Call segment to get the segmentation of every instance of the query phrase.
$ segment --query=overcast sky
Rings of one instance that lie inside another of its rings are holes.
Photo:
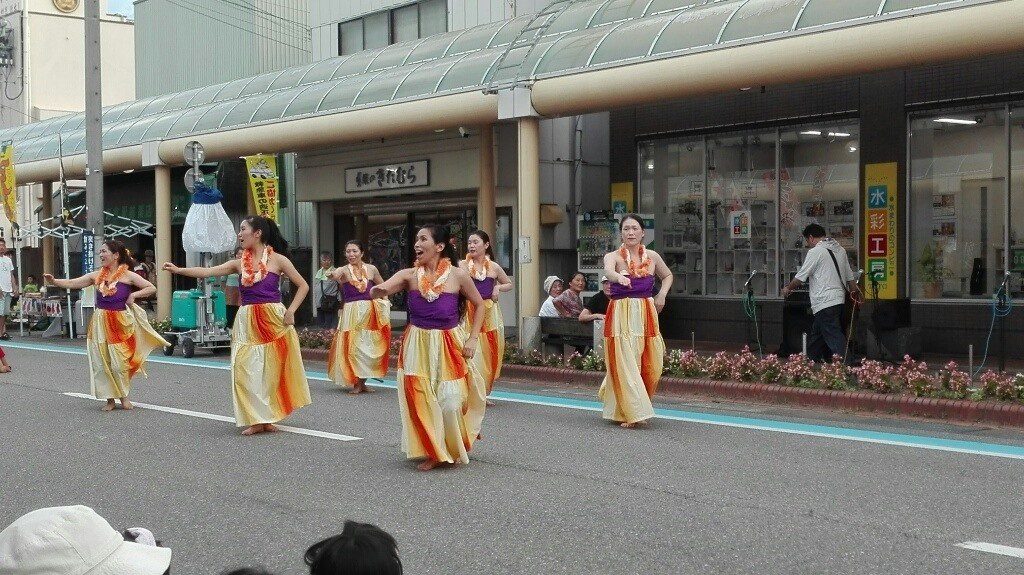
[[[133,0],[108,0],[108,12],[111,13],[124,14],[133,17]]]

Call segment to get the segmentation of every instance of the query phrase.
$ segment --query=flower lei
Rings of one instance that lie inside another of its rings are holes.
[[[478,270],[476,268],[475,260],[467,253],[466,259],[469,275],[474,279],[481,282],[487,278],[491,263],[490,257],[485,255],[485,259],[482,269]]]
[[[618,252],[626,263],[628,271],[629,277],[643,277],[651,274],[651,259],[643,245],[640,245],[638,250],[639,258],[639,262],[633,261],[631,254],[623,244]]]
[[[241,284],[248,287],[253,285],[263,280],[266,276],[268,272],[267,264],[273,251],[273,247],[267,246],[257,265],[254,266],[253,257],[253,249],[248,249],[244,250],[241,263],[242,265],[242,271],[240,279]]]
[[[116,292],[116,285],[118,281],[124,274],[127,270],[127,265],[122,264],[117,267],[115,271],[111,274],[107,267],[102,267],[95,281],[97,288],[101,294],[107,297],[113,296]]]
[[[358,265],[352,264],[348,265],[349,284],[353,286],[361,293],[366,291],[368,284],[368,276],[364,265],[361,261]]]
[[[438,263],[436,270],[433,274],[428,273],[423,266],[416,266],[417,284],[421,295],[427,301],[432,303],[437,300],[444,289],[445,284],[452,270],[452,262],[447,258],[442,258]]]

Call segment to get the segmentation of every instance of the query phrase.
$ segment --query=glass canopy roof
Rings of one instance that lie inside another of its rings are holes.
[[[339,57],[210,86],[110,106],[103,109],[103,145],[106,150],[145,142],[333,113],[444,94],[482,90],[490,91],[541,78],[571,74],[593,68],[622,65],[732,45],[916,14],[925,11],[959,8],[982,0],[653,0],[555,0],[543,12]],[[84,114],[79,113],[0,130],[0,141],[13,140],[18,163],[51,158],[85,151]]]

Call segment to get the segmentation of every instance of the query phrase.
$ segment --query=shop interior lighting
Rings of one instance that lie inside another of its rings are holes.
[[[933,120],[934,122],[939,123],[953,124],[964,125],[974,125],[978,123],[976,120],[955,118],[938,118]]]
[[[647,170],[652,171],[654,170],[654,164],[653,160],[649,160],[646,165]]]
[[[828,137],[849,137],[853,134],[844,132],[827,132],[825,135]],[[815,130],[805,130],[798,133],[802,135],[819,136],[823,134],[821,131]]]

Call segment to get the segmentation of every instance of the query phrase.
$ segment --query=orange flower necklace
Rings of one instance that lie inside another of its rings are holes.
[[[643,245],[638,247],[639,262],[633,261],[632,257],[628,249],[623,244],[620,248],[619,253],[627,265],[628,275],[635,278],[647,276],[651,274],[651,259]]]
[[[253,285],[263,280],[266,276],[268,272],[267,264],[273,251],[272,247],[266,246],[258,264],[254,265],[253,250],[249,249],[244,250],[241,262],[242,266],[242,271],[240,279],[241,284],[248,287]]]
[[[417,283],[421,296],[429,302],[433,302],[437,300],[444,291],[445,284],[452,270],[452,264],[450,259],[446,258],[441,258],[438,263],[435,271],[431,274],[422,266],[417,266],[416,270],[417,278]]]
[[[353,286],[361,293],[365,292],[368,286],[368,276],[363,262],[359,262],[358,264],[349,264],[348,267],[349,284]]]
[[[481,269],[477,270],[474,258],[471,255],[467,254],[466,259],[469,275],[474,279],[478,281],[482,281],[486,279],[488,275],[491,263],[490,257],[485,255],[484,263]]]
[[[101,294],[107,297],[113,296],[116,292],[118,280],[122,277],[127,270],[127,265],[122,264],[117,267],[115,271],[111,274],[108,267],[102,267],[95,281],[97,288]]]

